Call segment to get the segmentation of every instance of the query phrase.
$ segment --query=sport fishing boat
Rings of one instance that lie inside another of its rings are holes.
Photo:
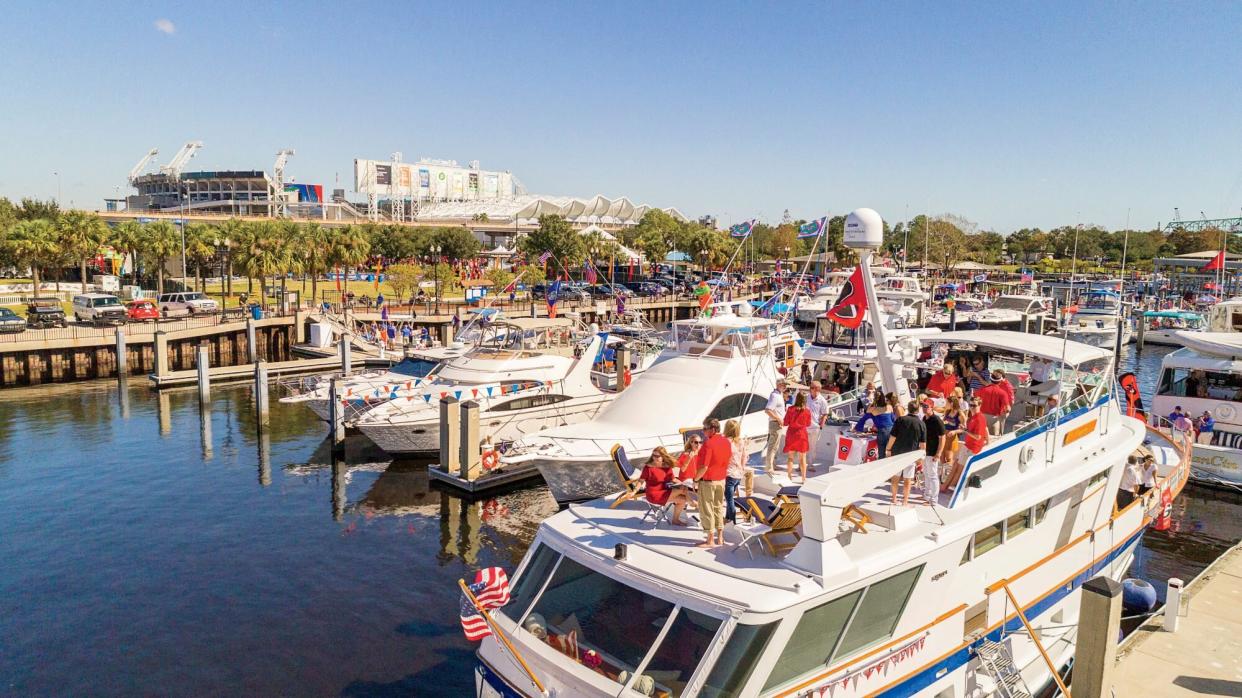
[[[1178,332],[1202,332],[1205,327],[1205,321],[1203,315],[1197,312],[1182,310],[1145,311],[1139,320],[1143,326],[1138,330],[1144,344],[1171,346],[1182,346]]]
[[[616,491],[617,481],[610,449],[620,442],[634,458],[646,458],[659,445],[676,454],[684,449],[683,430],[698,429],[704,418],[739,419],[750,452],[760,449],[766,441],[769,420],[762,410],[783,369],[794,376],[801,361],[801,339],[782,321],[751,316],[745,304],[733,304],[733,311],[721,303],[708,318],[674,321],[669,343],[658,361],[591,419],[516,439],[500,456],[501,464],[535,463],[557,502],[581,501]]]
[[[726,528],[726,547],[700,548],[701,531],[651,521],[651,506],[631,492],[572,506],[544,521],[515,577],[509,599],[486,618],[491,634],[481,642],[476,679],[478,696],[826,696],[1028,696],[1061,679],[1060,673],[1073,660],[1082,584],[1096,575],[1123,578],[1146,527],[1181,489],[1187,466],[1186,450],[1128,415],[1111,389],[1111,351],[1045,336],[1001,331],[967,331],[920,338],[939,345],[931,355],[980,354],[1018,380],[1033,361],[1057,361],[1059,390],[1071,400],[1031,421],[1016,413],[1002,433],[969,459],[955,491],[939,496],[932,507],[891,505],[887,481],[921,458],[919,451],[832,469],[785,496],[757,476],[754,523]],[[1150,453],[1159,464],[1154,490],[1118,508],[1116,497],[1127,455]],[[845,240],[860,226],[877,247],[883,235],[879,215],[864,209],[847,218]],[[895,375],[880,329],[881,373]]]
[[[1123,314],[1124,305],[1118,292],[1107,290],[1092,290],[1084,293],[1075,305],[1069,308],[1069,317],[1063,324],[1049,334],[1093,346],[1109,348],[1113,347],[1119,331],[1122,345],[1130,342],[1133,335],[1131,325]]]
[[[1236,486],[1242,485],[1242,334],[1231,332],[1176,332],[1175,341],[1185,347],[1164,355],[1149,422],[1166,430],[1171,427],[1168,416],[1179,406],[1193,420],[1206,412],[1213,418],[1214,426],[1210,434],[1199,434],[1193,449],[1193,465],[1192,478],[1206,483]]]
[[[602,368],[608,361],[609,337],[604,332],[593,336],[586,347],[572,343],[570,319],[519,318],[503,321],[511,327],[494,342],[483,342],[461,357],[446,362],[409,394],[396,389],[388,402],[367,408],[351,424],[384,450],[392,454],[427,453],[439,450],[439,400],[449,395],[478,403],[482,440],[495,446],[547,428],[586,420],[617,395],[616,383]],[[637,344],[631,360],[631,376],[638,375],[656,360],[660,344]]]
[[[928,324],[944,330],[985,329],[1020,330],[1039,322],[1039,318],[1048,315],[1051,308],[1051,299],[1039,296],[1027,295],[1001,295],[996,298],[991,305],[973,308],[968,305],[963,305],[959,299],[952,315],[946,310],[941,310],[928,317]]]

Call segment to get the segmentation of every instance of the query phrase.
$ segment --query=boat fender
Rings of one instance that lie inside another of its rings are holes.
[[[1226,404],[1219,404],[1214,410],[1214,414],[1215,418],[1224,421],[1231,421],[1236,415],[1236,410],[1232,405]]]
[[[1133,578],[1127,578],[1122,581],[1123,596],[1122,600],[1124,610],[1128,613],[1146,613],[1152,611],[1157,606],[1157,596],[1155,588],[1144,580]]]
[[[487,450],[483,452],[481,457],[483,469],[487,471],[493,470],[498,465],[498,453],[494,450]]]

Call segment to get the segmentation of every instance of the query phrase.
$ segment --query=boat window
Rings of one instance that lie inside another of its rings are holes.
[[[1005,528],[1005,541],[1011,540],[1022,533],[1029,529],[1029,521],[1030,509],[1011,515],[1006,521]]]
[[[1051,498],[1035,505],[1034,510],[1034,525],[1037,525],[1043,521],[1050,506]]]
[[[500,608],[500,612],[515,622],[523,615],[548,578],[559,555],[543,544],[539,544],[521,575],[511,587],[509,603]]]
[[[834,656],[840,658],[875,644],[891,636],[923,566],[919,566],[893,576],[869,586]]]
[[[834,649],[855,606],[862,593],[861,589],[812,609],[804,613],[772,671],[764,687],[765,691],[815,669],[825,666],[831,661]]]
[[[1102,483],[1108,478],[1109,470],[1106,469],[1098,473],[1090,478],[1085,485],[1085,489],[1089,490]]]
[[[1184,382],[1185,392],[1181,394],[1187,397],[1232,401],[1242,401],[1242,375],[1237,375],[1227,372],[1208,371],[1197,369],[1189,372]]]
[[[739,625],[735,627],[728,642],[720,654],[698,694],[703,698],[731,698],[738,695],[753,671],[764,651],[778,623],[773,622],[762,625]]]
[[[710,413],[708,417],[724,420],[762,411],[766,405],[766,399],[758,395],[749,393],[739,393],[724,397]]]
[[[1026,312],[1032,301],[1027,298],[1008,296],[1001,296],[996,299],[991,307],[994,310],[1016,310],[1022,312]]]
[[[492,411],[501,412],[528,409],[556,404],[570,399],[568,395],[552,394],[541,394],[517,398],[504,403],[499,404],[491,408]]]
[[[596,670],[614,681],[624,683],[620,676],[622,672],[632,673],[650,650],[673,610],[672,602],[656,598],[589,569],[565,556],[554,572],[546,588],[522,623],[523,628],[556,649],[582,661],[590,650],[596,652],[590,662],[600,661]]]
[[[1165,369],[1162,372],[1157,391],[1157,395],[1185,396],[1185,380],[1189,372],[1187,369]]]
[[[1002,538],[1002,534],[1003,522],[998,522],[979,531],[974,536],[974,549],[973,556],[976,558],[1001,544]]]
[[[682,607],[679,611],[664,639],[643,670],[643,674],[652,678],[657,689],[656,693],[674,698],[681,695],[700,660],[707,652],[721,625],[721,620]]]

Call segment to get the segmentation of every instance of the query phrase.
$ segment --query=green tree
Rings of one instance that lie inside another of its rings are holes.
[[[45,201],[29,198],[23,198],[15,211],[17,220],[44,220],[53,221],[60,216],[60,206],[54,200]]]
[[[112,228],[109,243],[116,249],[122,251],[129,257],[133,285],[140,285],[139,279],[138,250],[143,246],[144,233],[140,224],[135,221],[131,220],[120,223]]]
[[[12,226],[4,242],[7,257],[20,267],[29,267],[32,275],[34,296],[39,294],[42,270],[59,257],[59,240],[53,223],[49,219],[38,218],[36,219],[22,219]]]
[[[108,227],[97,215],[76,210],[63,213],[55,219],[55,227],[59,242],[59,248],[65,260],[78,262],[82,292],[86,292],[88,283],[87,268],[88,261],[97,255],[109,237]]]
[[[385,278],[390,288],[394,291],[397,301],[408,297],[416,289],[424,274],[423,268],[418,264],[402,263],[390,266],[385,269]]]
[[[347,271],[365,262],[371,253],[371,246],[367,236],[366,229],[358,226],[346,226],[337,229],[331,233],[327,258],[328,264],[334,267],[341,267]]]
[[[260,285],[265,287],[268,278],[280,278],[281,293],[284,292],[287,273],[298,268],[299,264],[293,252],[294,242],[287,229],[281,224],[271,221],[261,221],[256,224],[254,237],[238,251],[238,259],[248,275],[260,280]],[[265,291],[262,295],[265,303],[268,295]]]
[[[420,256],[431,257],[430,247],[436,244],[440,248],[439,256],[455,261],[472,258],[478,255],[482,248],[482,244],[478,240],[469,230],[463,227],[438,227],[427,229],[425,234],[419,236],[416,242]]]
[[[331,253],[331,242],[333,233],[316,222],[310,222],[299,225],[295,249],[295,253],[300,259],[300,266],[304,273],[303,282],[303,293],[305,289],[305,278],[309,276],[311,283],[311,300],[318,299],[318,280],[327,270]]]
[[[1002,261],[1006,242],[1005,237],[993,231],[982,231],[971,235],[967,236],[967,244],[970,255],[978,262],[986,264],[996,264]]]
[[[539,217],[539,228],[519,239],[518,246],[532,263],[537,263],[538,257],[545,252],[552,252],[553,258],[548,265],[553,269],[559,269],[562,265],[566,268],[578,267],[585,257],[586,247],[582,236],[569,225],[562,217],[553,215],[544,215]]]
[[[216,250],[215,245],[223,237],[219,228],[209,224],[196,223],[187,226],[185,238],[185,249],[187,261],[194,265],[197,290],[202,291],[205,287],[204,280],[203,267],[210,264],[214,257]]]
[[[508,270],[500,266],[494,266],[486,271],[483,277],[491,283],[491,292],[498,294],[503,293],[514,280],[515,274]]]
[[[178,253],[180,249],[180,238],[176,229],[171,223],[165,220],[159,220],[143,226],[143,239],[142,250],[144,255],[155,260],[157,267],[157,293],[164,294],[165,269],[169,258]]]

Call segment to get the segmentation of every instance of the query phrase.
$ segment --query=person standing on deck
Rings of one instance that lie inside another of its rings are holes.
[[[786,408],[785,396],[786,384],[784,380],[778,380],[765,406],[765,412],[769,420],[769,426],[764,455],[765,466],[769,475],[774,471],[776,455],[780,448]]]
[[[701,523],[707,539],[697,547],[712,548],[723,544],[723,528],[725,511],[724,500],[725,482],[732,451],[732,446],[728,439],[720,433],[719,419],[709,418],[703,424],[706,439],[695,460],[699,497],[699,506]]]
[[[912,400],[907,404],[906,413],[896,419],[893,425],[886,449],[890,456],[894,456],[919,450],[925,452],[927,445],[927,433],[923,420],[918,416],[919,406],[916,401]],[[899,474],[890,479],[893,505],[908,506],[909,494],[917,465],[914,461]],[[898,501],[898,478],[902,480],[903,492],[900,503]]]
[[[945,423],[935,411],[932,401],[928,400],[922,404],[922,415],[926,433],[926,448],[923,463],[924,484],[923,491],[928,505],[936,505],[940,484],[940,477],[939,472],[940,462],[939,455],[946,432]]]
[[[1215,422],[1209,411],[1205,410],[1199,418],[1195,421],[1195,425],[1197,432],[1196,442],[1200,444],[1211,444],[1213,436]]]
[[[815,470],[815,460],[818,452],[820,432],[829,416],[829,405],[826,396],[821,392],[822,384],[818,381],[811,381],[806,407],[811,413],[812,420],[808,428],[809,450],[807,457],[810,470]]]
[[[932,375],[926,387],[925,391],[929,396],[947,398],[952,394],[954,388],[956,388],[958,383],[954,367],[951,363],[945,363],[941,371]]]
[[[1008,392],[999,383],[993,382],[975,391],[972,400],[976,399],[980,401],[982,411],[985,417],[988,430],[991,435],[998,436],[1003,433],[1006,418],[1012,407],[1012,401],[1009,397]]]
[[[1138,494],[1143,480],[1143,474],[1136,455],[1129,455],[1124,469],[1116,499],[1116,505],[1118,509],[1123,509],[1134,501]]]
[[[964,443],[958,451],[952,471],[942,487],[942,492],[946,492],[957,488],[965,468],[971,457],[980,453],[989,441],[989,436],[986,419],[981,409],[981,402],[978,397],[972,397],[968,404],[969,409],[965,422]]]

